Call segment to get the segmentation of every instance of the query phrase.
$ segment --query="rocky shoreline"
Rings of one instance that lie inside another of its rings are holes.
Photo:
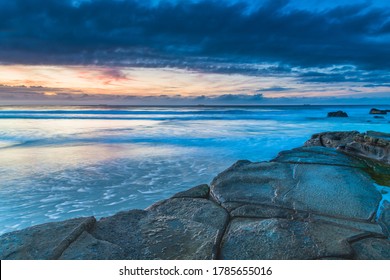
[[[390,203],[384,198],[390,190],[390,135],[371,131],[364,133],[352,132],[331,132],[316,134],[300,148],[281,152],[274,160],[262,162],[239,161],[216,177],[210,185],[201,185],[175,195],[171,198],[158,202],[144,210],[130,210],[97,220],[93,217],[85,217],[34,226],[0,236],[0,259],[192,259],[390,259]]]

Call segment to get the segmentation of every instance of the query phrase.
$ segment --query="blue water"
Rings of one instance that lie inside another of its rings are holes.
[[[375,130],[390,133],[390,115],[378,120],[368,113],[371,107],[365,106],[289,106],[245,107],[102,107],[0,107],[0,234],[6,232],[45,222],[56,221],[74,217],[93,215],[99,217],[110,215],[122,210],[146,207],[158,200],[168,197],[177,192],[202,183],[209,183],[213,177],[241,158],[258,161],[273,159],[279,151],[300,146],[314,133],[337,130],[356,130],[360,131]],[[349,118],[325,118],[328,111],[343,110],[350,114]]]

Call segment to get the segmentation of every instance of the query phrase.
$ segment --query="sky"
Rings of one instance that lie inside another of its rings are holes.
[[[0,105],[16,104],[92,104],[137,105],[257,104],[390,104],[390,2],[386,0],[325,1],[315,0],[195,0],[191,1],[163,0],[0,0]]]

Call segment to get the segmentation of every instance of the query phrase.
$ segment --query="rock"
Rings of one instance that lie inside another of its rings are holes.
[[[352,243],[352,245],[354,252],[354,258],[360,260],[390,260],[390,240],[386,239],[371,238],[368,238]]]
[[[70,245],[61,255],[60,259],[67,260],[118,260],[125,259],[125,253],[123,249],[117,245],[110,243],[106,241],[99,240],[95,238],[87,232],[83,232],[81,236]]]
[[[312,135],[311,139],[305,142],[304,146],[306,147],[317,146],[321,146],[325,147],[336,148],[343,147],[350,143],[354,141],[355,137],[360,134],[358,131],[340,131],[338,132],[325,132]]]
[[[380,215],[378,219],[378,223],[382,226],[383,230],[387,235],[388,236],[390,236],[390,202],[385,200],[381,206],[380,213]]]
[[[274,162],[247,163],[240,162],[218,175],[213,181],[211,185],[210,195],[222,205],[233,202],[254,205],[264,205],[291,209],[295,211],[303,211],[348,219],[370,220],[375,213],[381,197],[370,178],[359,169],[340,166],[309,164],[293,164]],[[332,203],[323,203],[330,200]]]
[[[221,244],[221,251],[220,255],[221,259],[231,260],[250,259],[268,260],[299,259],[314,259],[330,257],[338,257],[347,258],[351,257],[353,253],[352,249],[347,241],[347,239],[360,234],[358,230],[339,227],[323,223],[313,223],[280,219],[266,219],[262,220],[246,219],[234,219],[230,224]]]
[[[327,216],[312,214],[307,218],[303,220],[305,221],[314,222],[323,222],[335,225],[342,227],[353,228],[359,230],[363,232],[370,233],[376,236],[383,236],[387,235],[383,230],[379,224],[374,222],[369,222],[361,221],[350,219],[341,219]]]
[[[369,131],[365,133],[360,133],[356,131],[351,132],[329,132],[314,134],[311,139],[306,142],[304,146],[321,146],[335,148],[342,150],[345,153],[352,155],[376,160],[390,165],[390,134]]]
[[[178,193],[173,196],[173,198],[182,198],[186,197],[191,198],[203,198],[207,199],[209,195],[209,186],[206,184],[202,184],[185,191],[181,192]]]
[[[326,257],[322,258],[317,259],[319,260],[348,260],[346,258],[338,257]]]
[[[171,216],[183,219],[186,219],[198,222],[215,228],[222,231],[225,227],[229,217],[229,215],[226,210],[215,203],[209,200],[203,199],[181,198],[174,198],[159,202],[155,204],[148,208],[150,214],[164,216]]]
[[[329,112],[327,115],[327,117],[348,117],[348,114],[346,112],[340,111],[337,111],[333,112]]]
[[[384,119],[384,117],[382,116],[374,116],[375,119]]]
[[[291,219],[295,216],[297,212],[293,210],[289,209],[285,209],[280,207],[276,207],[265,205],[239,204],[241,205],[235,208],[236,209],[231,210],[230,215],[233,218],[241,217],[252,218],[280,218]]]
[[[173,198],[156,203],[150,207],[145,211],[135,210],[119,213],[111,217],[101,219],[91,233],[95,238],[109,242],[117,245],[124,250],[127,259],[212,259],[216,257],[217,243],[220,239],[228,221],[228,213],[221,207],[208,199],[190,198]]]
[[[388,111],[389,110],[382,110],[374,108],[372,108],[369,113],[370,114],[381,114],[386,115]]]
[[[31,259],[38,260],[56,259],[61,256],[64,250],[85,231],[90,229],[95,224],[96,220],[92,217],[86,218],[78,218],[65,221],[42,224],[18,231],[4,234],[0,238],[0,259],[4,260],[9,259],[20,259],[27,260]]]
[[[390,134],[381,133],[377,133],[368,131],[367,133],[357,135],[354,142],[349,143],[345,148],[344,151],[348,153],[373,159],[390,165]]]
[[[273,161],[277,162],[307,164],[313,164],[334,165],[352,167],[363,168],[367,168],[367,164],[360,160],[348,156],[339,151],[318,146],[311,146],[309,147],[302,147],[291,150],[285,151],[280,152],[276,158]]]
[[[148,211],[131,210],[133,211],[123,212],[107,218],[102,219],[97,223],[95,229],[90,233],[97,239],[104,240],[117,245],[122,248],[125,252],[126,259],[162,259],[166,260],[175,259],[212,259],[216,257],[218,239],[220,235],[220,231],[213,227],[197,222],[170,216],[163,216],[149,215]]]

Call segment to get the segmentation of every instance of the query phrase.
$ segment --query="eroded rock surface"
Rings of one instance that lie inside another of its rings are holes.
[[[386,164],[390,164],[390,134],[371,131],[364,133],[360,133],[356,131],[352,131],[350,132],[326,132],[313,135],[311,139],[306,142],[304,146],[321,146],[335,148],[339,149],[348,154],[370,158],[382,162]]]

